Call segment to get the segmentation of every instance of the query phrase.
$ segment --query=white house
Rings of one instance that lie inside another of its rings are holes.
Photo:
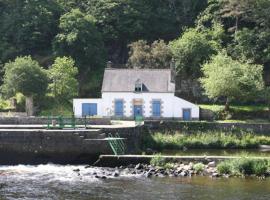
[[[154,119],[158,119],[165,118],[172,119],[195,120],[199,119],[199,107],[196,105],[174,95],[175,89],[174,76],[170,69],[128,69],[106,68],[104,74],[102,89],[102,97],[97,99],[73,99],[73,106],[75,117],[90,116],[94,116],[118,118],[133,119],[137,116],[142,116],[143,118]]]

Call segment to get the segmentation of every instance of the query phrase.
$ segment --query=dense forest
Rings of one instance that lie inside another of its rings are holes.
[[[20,63],[32,62],[33,66],[37,66],[54,74],[48,77],[48,90],[54,90],[52,84],[57,78],[57,74],[62,69],[76,77],[77,83],[71,77],[60,84],[68,84],[67,80],[71,81],[73,86],[78,88],[78,93],[73,92],[73,96],[88,97],[95,97],[99,95],[103,71],[108,60],[125,67],[156,68],[163,68],[175,66],[178,78],[176,82],[179,95],[184,95],[188,98],[198,101],[206,99],[216,99],[226,97],[225,99],[265,99],[263,94],[268,94],[268,76],[270,69],[270,0],[124,0],[0,0],[0,60],[2,92],[2,96],[12,96],[18,91],[23,93],[22,90],[7,91],[8,81],[15,81],[17,77],[10,78],[7,72],[14,75],[14,71],[7,69],[16,66],[15,59]],[[232,84],[231,88],[222,87],[228,83]],[[265,75],[263,84],[260,75]],[[260,94],[260,96],[254,98],[254,94]],[[64,86],[59,93],[64,93]],[[57,96],[56,91],[52,93]]]

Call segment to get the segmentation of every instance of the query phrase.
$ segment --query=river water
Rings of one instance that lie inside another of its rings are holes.
[[[99,173],[101,168],[87,168],[83,165],[76,166],[74,165],[60,165],[48,164],[46,165],[28,165],[0,166],[0,199],[25,199],[29,200],[44,199],[55,199],[59,200],[70,199],[83,200],[114,199],[119,200],[124,199],[133,200],[154,200],[159,199],[174,200],[191,200],[195,199],[204,200],[270,200],[270,178],[264,180],[260,180],[256,178],[223,178],[213,179],[209,177],[201,177],[165,178],[146,178],[142,176],[126,174],[119,177],[112,177],[105,179],[99,179],[92,176],[93,172]]]

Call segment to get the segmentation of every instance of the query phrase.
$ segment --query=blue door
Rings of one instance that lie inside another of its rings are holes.
[[[82,106],[82,116],[92,116],[97,115],[97,104],[95,103],[83,103]]]
[[[134,117],[136,118],[138,116],[142,116],[142,105],[134,105]]]
[[[160,117],[161,115],[161,105],[160,101],[156,101],[156,100],[152,102],[152,113],[153,117]]]
[[[123,112],[123,100],[116,100],[115,103],[115,116],[122,117],[124,113]]]
[[[184,121],[188,121],[191,120],[191,109],[183,109],[183,119]]]

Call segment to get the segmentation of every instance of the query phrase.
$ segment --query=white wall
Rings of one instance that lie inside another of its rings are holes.
[[[161,104],[161,113],[162,111],[161,117],[168,118],[182,118],[182,109],[191,109],[191,117],[195,119],[199,119],[199,107],[196,105],[177,97],[175,97],[173,93],[139,93],[117,92],[102,92],[102,99],[73,99],[73,107],[74,113],[76,117],[81,117],[82,113],[82,103],[97,103],[97,116],[114,116],[114,103],[115,99],[124,99],[124,116],[126,117],[133,118],[133,99],[143,99],[143,113],[144,117],[151,118],[152,116],[151,101],[154,99],[160,99],[162,103]]]
[[[152,117],[151,101],[154,99],[160,99],[162,103],[162,117],[169,118],[182,118],[182,109],[185,108],[190,108],[191,112],[192,118],[199,118],[199,107],[194,104],[191,103],[180,98],[174,96],[174,93],[142,93],[108,92],[104,92],[102,93],[103,105],[103,113],[106,113],[105,110],[111,110],[112,115],[114,111],[113,106],[114,108],[114,100],[117,99],[124,99],[125,103],[124,104],[124,116],[127,117],[133,117],[133,99],[143,99],[144,101],[143,107],[144,113],[144,117]]]
[[[102,109],[102,99],[98,98],[100,99],[88,99],[84,98],[86,99],[73,99],[73,110],[75,117],[81,117],[82,115],[82,103],[97,103],[97,115],[99,116],[103,116]]]

